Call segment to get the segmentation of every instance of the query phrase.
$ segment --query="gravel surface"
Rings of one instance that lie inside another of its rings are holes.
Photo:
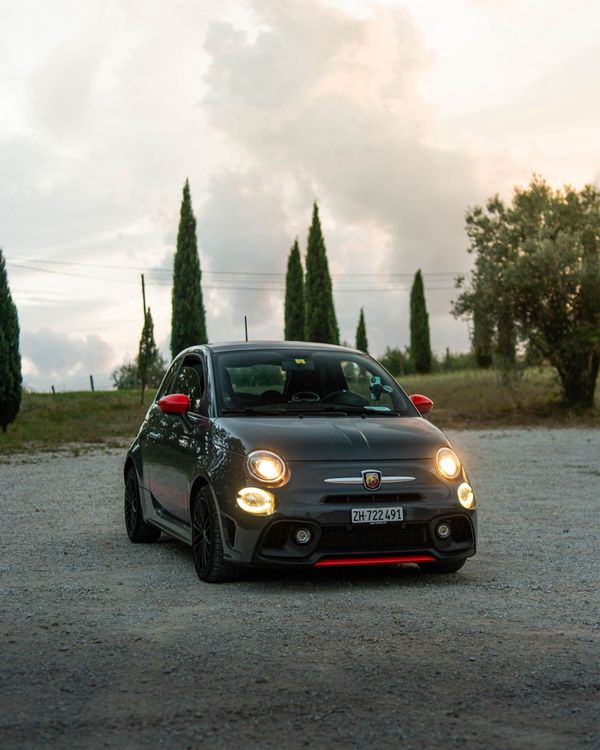
[[[208,585],[197,581],[188,548],[164,536],[157,545],[130,545],[122,523],[121,450],[74,456],[40,454],[14,458],[0,465],[1,588],[0,746],[4,748],[187,747],[220,748],[536,748],[598,748],[598,508],[600,496],[600,433],[594,429],[462,431],[450,436],[468,465],[480,503],[479,553],[455,576],[429,577],[407,568],[320,572],[313,574],[255,574],[238,584]]]

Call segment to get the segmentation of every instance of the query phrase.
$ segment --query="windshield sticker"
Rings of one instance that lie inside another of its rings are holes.
[[[315,364],[313,360],[298,357],[298,358],[283,360],[281,365],[281,369],[285,372],[289,372],[309,370],[315,370]]]

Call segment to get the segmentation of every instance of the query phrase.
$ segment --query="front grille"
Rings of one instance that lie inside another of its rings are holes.
[[[374,492],[370,493],[330,495],[323,497],[322,502],[328,504],[351,504],[380,503],[398,503],[421,500],[423,496],[419,493],[383,493]]]
[[[317,550],[323,552],[352,552],[380,550],[393,550],[408,549],[427,545],[428,536],[426,524],[393,524],[349,528],[345,526],[323,526]]]
[[[264,540],[263,544],[263,548],[280,549],[284,547],[289,537],[290,524],[286,522],[279,522],[272,525],[267,534]]]
[[[458,543],[467,542],[472,542],[472,533],[469,521],[465,517],[461,516],[459,517],[455,517],[450,519],[451,532],[453,540]]]

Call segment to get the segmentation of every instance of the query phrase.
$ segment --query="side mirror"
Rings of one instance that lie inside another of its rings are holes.
[[[428,414],[432,410],[433,406],[433,401],[427,397],[423,395],[419,394],[413,394],[408,396],[413,404],[422,415]]]
[[[185,414],[191,409],[191,403],[189,397],[184,394],[170,394],[160,399],[157,403],[158,406],[163,413],[170,414]]]

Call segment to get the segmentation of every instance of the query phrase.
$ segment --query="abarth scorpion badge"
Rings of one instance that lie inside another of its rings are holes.
[[[362,473],[363,483],[364,487],[368,490],[374,491],[379,489],[381,485],[381,479],[382,475],[380,471],[372,470],[365,470],[360,473]]]

